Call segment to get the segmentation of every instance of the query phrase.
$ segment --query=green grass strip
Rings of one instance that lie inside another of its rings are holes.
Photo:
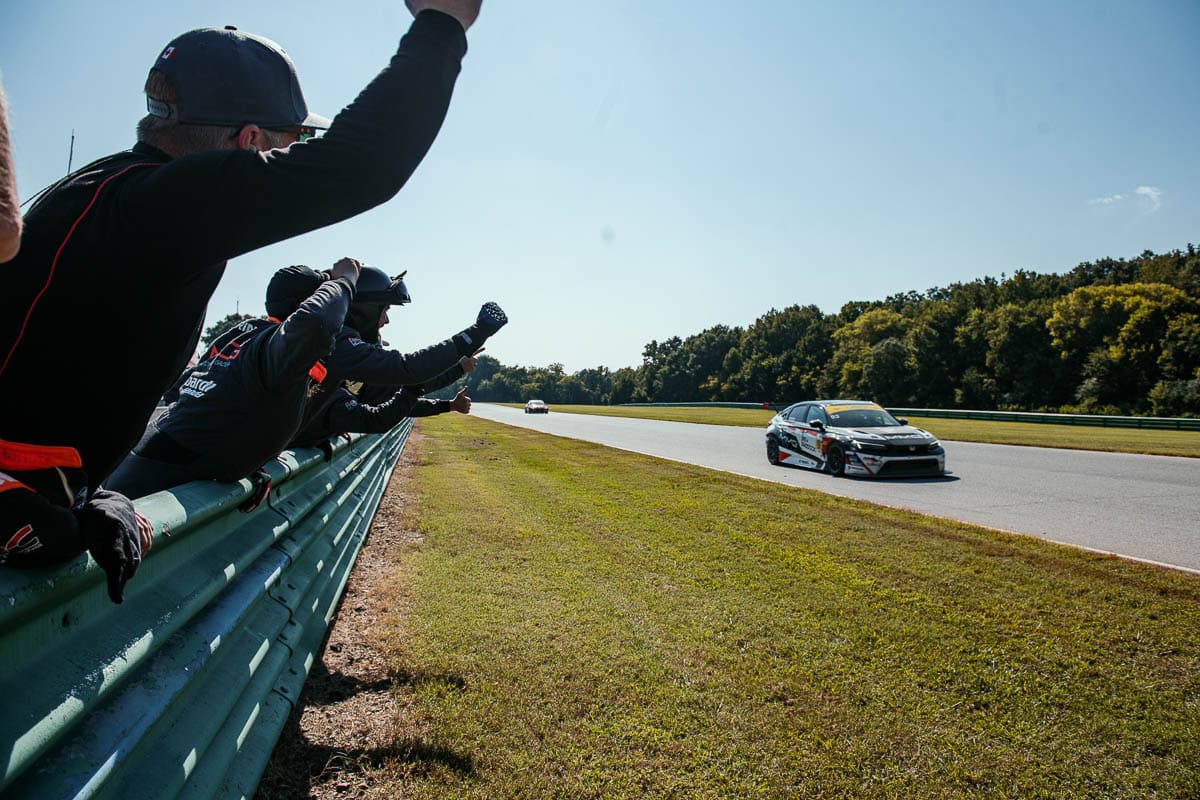
[[[1111,428],[985,420],[972,420],[909,416],[909,421],[945,440],[1147,454],[1200,457],[1200,432],[1156,429]],[[642,407],[555,404],[551,413],[579,413],[612,416],[765,428],[775,412],[758,409],[707,407]],[[523,404],[500,404],[519,407]]]
[[[379,764],[371,784],[386,796],[437,798],[1175,798],[1200,798],[1200,576],[1119,560],[1045,542],[549,436],[476,418],[447,415],[422,421],[423,455],[416,473],[416,524],[425,541],[404,555],[399,587],[409,609],[390,626],[397,702],[416,736]]]

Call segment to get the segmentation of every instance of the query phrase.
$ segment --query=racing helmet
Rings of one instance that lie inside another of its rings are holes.
[[[395,277],[390,277],[380,268],[362,265],[356,286],[355,296],[346,317],[346,324],[355,329],[364,341],[379,342],[379,319],[384,308],[394,305],[403,305],[411,302],[411,297],[403,280],[406,271]]]

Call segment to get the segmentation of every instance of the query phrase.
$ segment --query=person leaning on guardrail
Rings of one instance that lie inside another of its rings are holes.
[[[262,464],[276,455],[300,427],[306,394],[325,377],[318,360],[327,355],[353,298],[361,266],[355,259],[344,258],[314,281],[312,291],[276,309],[269,318],[243,321],[220,334],[183,383],[179,398],[147,426],[144,436],[106,481],[106,485],[132,499],[194,480],[236,481],[255,472]]]
[[[86,165],[42,192],[25,217],[21,247],[0,295],[0,476],[0,562],[13,566],[40,565],[53,553],[62,561],[89,549],[117,585],[114,601],[141,558],[139,532],[127,526],[108,528],[109,541],[89,542],[74,519],[143,434],[160,398],[182,371],[199,340],[208,303],[231,257],[352,217],[387,201],[405,184],[424,157],[442,125],[467,46],[465,33],[479,14],[481,0],[405,0],[415,18],[390,62],[332,122],[308,111],[291,58],[271,39],[230,28],[200,28],[178,35],[157,55],[145,83],[148,113],[138,124],[136,146]],[[42,516],[31,517],[30,504],[44,503]]]
[[[411,303],[411,295],[403,279],[407,272],[392,278],[376,267],[365,267],[359,282],[361,286],[333,348],[323,363],[328,379],[307,398],[302,429],[288,446],[317,446],[333,434],[385,432],[407,416],[426,416],[450,409],[468,413],[470,400],[463,395],[454,399],[454,408],[443,408],[444,401],[423,400],[421,394],[447,386],[476,367],[475,355],[487,340],[508,322],[506,315],[496,302],[483,303],[473,324],[448,339],[417,351],[404,353],[384,345],[380,339],[380,329],[389,321],[388,308]],[[350,382],[387,386],[388,392],[373,403],[362,404],[347,387]],[[306,291],[304,267],[288,267],[277,272],[272,282],[282,288],[292,282],[296,291]]]
[[[375,267],[364,267],[360,288],[332,351],[323,362],[328,372],[328,379],[307,400],[302,441],[311,442],[316,431],[309,426],[331,410],[330,402],[350,400],[338,392],[348,381],[390,387],[394,398],[381,398],[369,409],[351,406],[351,420],[335,421],[326,417],[316,425],[332,425],[331,433],[352,432],[383,432],[392,426],[378,428],[390,418],[393,425],[411,414],[399,412],[407,405],[410,410],[425,411],[428,404],[417,403],[421,394],[447,386],[466,372],[464,361],[480,351],[487,339],[507,323],[507,316],[495,301],[482,304],[474,324],[445,340],[417,351],[405,353],[386,346],[380,340],[380,330],[389,321],[388,308],[411,303],[411,295],[403,279],[407,272],[394,277]],[[354,426],[339,429],[343,423]],[[372,420],[372,411],[379,414]]]
[[[187,373],[178,399],[149,424],[144,437],[106,482],[110,488],[136,498],[193,480],[233,481],[265,474],[259,469],[290,442],[302,425],[308,399],[323,394],[321,388],[331,380],[327,364],[353,302],[379,303],[387,295],[361,273],[382,272],[346,257],[330,273],[299,265],[277,270],[266,290],[267,318],[240,323],[219,336],[199,363]],[[421,352],[420,361],[427,373],[441,373],[459,360],[457,345],[452,339]],[[321,296],[353,264],[355,291],[335,304]],[[316,333],[299,325],[319,310],[321,327]],[[484,340],[493,330],[478,323],[467,330]],[[266,478],[261,478],[255,499],[245,510],[251,510],[265,495]],[[392,281],[384,275],[385,287]]]
[[[425,385],[400,387],[371,387],[363,385],[357,391],[345,382],[335,390],[288,445],[288,449],[314,447],[323,451],[328,462],[332,457],[331,437],[352,433],[386,433],[407,417],[419,418],[452,412],[470,414],[471,400],[464,385],[450,400],[426,398],[422,395],[452,384],[475,368],[477,361],[475,356],[463,358],[459,365]]]
[[[424,395],[450,385],[475,369],[481,346],[471,354],[461,356],[456,364],[436,377],[424,383],[405,386],[366,384],[362,381],[343,380],[333,386],[332,394],[310,396],[307,402],[304,425],[287,447],[316,447],[325,451],[327,461],[333,456],[329,437],[349,433],[385,433],[407,417],[425,417],[453,411],[469,415],[471,403],[464,386],[451,400],[425,398]],[[370,303],[355,302],[339,340],[359,364],[369,364],[372,358],[360,359],[358,353],[380,350],[385,361],[374,369],[387,373],[390,357],[379,341],[379,330],[387,321],[387,303],[380,309],[373,309]],[[400,275],[389,291],[396,305],[406,305],[412,299]],[[483,340],[478,334],[473,338],[457,338],[465,346],[474,346],[476,339]],[[350,327],[351,322],[366,332]],[[344,367],[354,373],[354,365]]]

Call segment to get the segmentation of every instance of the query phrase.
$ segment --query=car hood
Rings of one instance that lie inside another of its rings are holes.
[[[900,444],[917,443],[925,443],[935,438],[925,430],[912,426],[859,427],[831,427],[826,430],[832,434],[863,440],[888,442]]]

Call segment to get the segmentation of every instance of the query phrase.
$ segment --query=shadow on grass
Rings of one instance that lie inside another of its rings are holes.
[[[319,662],[314,667],[305,687],[302,705],[323,705],[341,701],[360,693],[376,691],[385,692],[391,689],[395,682],[393,678],[388,676],[373,680],[366,681],[341,673],[330,673]]]
[[[463,691],[467,683],[458,675],[398,673],[367,681],[340,672],[332,673],[318,660],[306,682],[299,704],[294,707],[282,730],[275,749],[256,790],[255,800],[287,800],[314,796],[314,789],[331,781],[354,783],[356,776],[372,770],[384,770],[417,778],[445,770],[468,776],[474,774],[474,759],[470,754],[432,743],[419,736],[398,737],[386,744],[372,747],[339,748],[310,741],[301,726],[301,718],[306,708],[336,704],[362,693],[389,693],[398,686],[431,688],[446,693]]]
[[[314,788],[336,781],[339,785],[356,783],[355,778],[373,770],[385,771],[390,774],[402,774],[410,778],[421,778],[447,769],[467,778],[474,774],[474,761],[471,756],[443,746],[434,745],[419,739],[406,739],[384,747],[339,749],[321,745],[305,745],[296,759],[288,758],[286,768],[273,761],[256,788],[255,800],[293,800],[297,798],[312,797]],[[288,726],[294,731],[285,730],[285,736],[295,731],[290,720]]]

